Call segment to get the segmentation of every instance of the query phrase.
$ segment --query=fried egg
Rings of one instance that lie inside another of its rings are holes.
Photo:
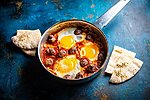
[[[70,75],[73,79],[75,77],[77,73],[81,71],[82,68],[80,67],[79,60],[75,58],[77,57],[74,55],[68,55],[67,57],[62,59],[63,60],[57,61],[54,65],[54,70],[57,75],[58,76],[62,78],[66,75]]]
[[[99,49],[97,44],[89,41],[87,41],[81,49],[80,52],[81,57],[86,57],[91,61],[97,60],[98,59]]]
[[[75,35],[74,32],[76,28],[66,28],[64,29],[58,33],[58,36],[59,46],[65,48],[65,49],[69,49],[75,45],[77,43],[75,42],[80,42],[84,40],[86,35],[84,34],[79,35]]]

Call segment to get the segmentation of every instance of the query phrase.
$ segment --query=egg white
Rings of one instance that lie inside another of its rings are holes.
[[[75,28],[66,28],[64,29],[58,33],[58,41],[59,41],[65,36],[70,36],[71,35],[76,42],[80,42],[84,40],[85,38],[85,34],[77,35],[74,34],[74,31],[77,29]]]

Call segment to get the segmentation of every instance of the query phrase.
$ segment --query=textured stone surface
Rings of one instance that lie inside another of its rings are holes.
[[[144,62],[142,68],[137,75],[130,80],[122,84],[117,85],[113,85],[108,83],[110,77],[104,75],[104,70],[97,78],[90,82],[79,86],[68,86],[57,82],[51,78],[41,65],[37,57],[30,57],[26,55],[20,50],[12,44],[10,39],[15,33],[17,29],[40,29],[42,33],[48,28],[57,22],[65,20],[74,18],[81,19],[88,21],[92,23],[93,22],[119,0],[53,0],[28,0],[20,1],[23,3],[18,2],[14,0],[2,0],[0,3],[0,100],[4,99],[23,100],[44,100],[51,99],[68,100],[73,99],[77,100],[81,99],[86,100],[98,100],[101,98],[102,100],[109,99],[120,99],[124,100],[129,99],[133,99],[137,100],[148,99],[150,92],[150,40],[150,0],[132,0],[106,27],[102,29],[107,37],[109,45],[109,55],[112,50],[114,45],[117,45],[137,53],[136,57],[140,59]]]

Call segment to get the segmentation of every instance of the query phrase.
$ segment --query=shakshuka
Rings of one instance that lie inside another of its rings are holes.
[[[65,28],[60,31],[56,33],[51,33],[47,36],[47,40],[45,42],[42,46],[41,57],[43,63],[48,70],[50,72],[56,76],[58,76],[58,77],[71,80],[72,79],[81,79],[87,77],[91,75],[100,69],[104,61],[104,55],[103,44],[96,38],[98,38],[96,34],[93,32],[85,28]]]

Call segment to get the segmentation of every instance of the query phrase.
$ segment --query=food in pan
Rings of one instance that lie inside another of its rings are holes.
[[[41,48],[42,48],[40,53],[42,61],[48,71],[61,78],[68,79],[79,79],[87,77],[99,70],[104,61],[105,55],[105,53],[103,49],[103,45],[99,39],[95,39],[97,38],[97,35],[90,30],[88,30],[84,28],[65,28],[60,31],[56,33],[49,33],[48,37],[47,35],[47,40],[42,44]]]
[[[122,48],[117,46],[114,46],[114,49],[112,53],[106,69],[105,72],[111,74],[112,74],[110,80],[111,83],[121,83],[126,81],[127,80],[128,80],[134,76],[140,69],[143,63],[142,61],[136,58],[135,57],[136,54],[135,53]]]
[[[22,51],[31,56],[35,56],[36,50],[37,47],[41,37],[41,33],[39,29],[35,30],[17,30],[17,35],[12,37],[11,39],[14,44],[18,47],[22,49]]]

